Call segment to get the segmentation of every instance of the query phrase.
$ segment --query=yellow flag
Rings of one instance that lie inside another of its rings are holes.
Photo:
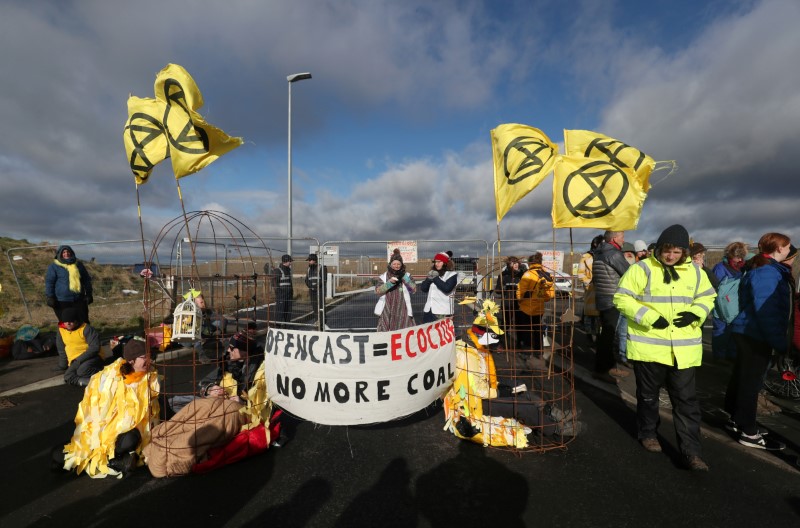
[[[498,224],[513,205],[538,185],[550,173],[558,153],[558,148],[541,130],[521,124],[503,124],[491,131],[494,167],[494,178],[497,218]]]
[[[170,152],[175,177],[179,178],[196,172],[213,162],[220,156],[243,144],[242,138],[229,136],[219,129],[205,122],[196,111],[203,105],[203,98],[194,80],[184,68],[175,64],[168,64],[157,76],[154,89],[157,99],[165,103],[165,110],[162,119],[170,146]]]
[[[128,120],[124,129],[123,138],[130,167],[138,185],[146,182],[154,166],[168,157],[172,158],[174,177],[179,178],[196,172],[213,162],[219,157],[242,144],[242,138],[228,136],[221,130],[205,122],[197,111],[203,104],[203,98],[194,80],[183,67],[169,63],[156,77],[155,88],[155,99],[130,97],[128,101]]]
[[[647,193],[633,169],[604,160],[579,156],[565,156],[559,156],[554,169],[553,202],[552,214],[553,226],[557,228],[570,227],[596,228],[610,230],[632,230],[636,229],[641,212]]]
[[[633,169],[646,190],[649,190],[649,177],[653,170],[655,165],[654,159],[635,148],[623,142],[599,133],[585,130],[564,130],[565,146],[565,155],[572,156],[580,156],[607,161],[615,165]]]
[[[128,100],[128,113],[129,117],[123,132],[123,140],[129,163],[137,184],[141,185],[147,181],[154,166],[161,162],[169,156],[169,149],[164,129],[159,117],[164,114],[164,104],[154,99],[144,99],[131,96]]]

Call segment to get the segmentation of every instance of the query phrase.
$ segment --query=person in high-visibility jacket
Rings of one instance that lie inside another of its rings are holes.
[[[613,300],[615,306],[628,321],[627,354],[634,367],[637,385],[637,436],[645,449],[652,452],[661,452],[661,446],[657,438],[659,419],[659,390],[665,385],[672,403],[674,422],[680,451],[687,466],[693,470],[708,470],[708,465],[703,461],[700,442],[701,413],[695,390],[696,367],[700,366],[703,352],[702,325],[713,307],[716,294],[705,272],[689,259],[689,234],[682,225],[673,225],[664,230],[656,243],[657,247],[653,255],[631,266],[621,278]]]

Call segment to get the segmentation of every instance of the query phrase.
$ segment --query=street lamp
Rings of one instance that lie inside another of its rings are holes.
[[[305,73],[298,73],[287,76],[288,86],[288,226],[287,249],[287,254],[291,256],[292,236],[292,155],[291,130],[292,120],[291,116],[292,106],[292,84],[295,82],[312,78],[311,74],[307,72]]]

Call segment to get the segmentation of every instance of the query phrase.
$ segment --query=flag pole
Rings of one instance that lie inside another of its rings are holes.
[[[192,238],[187,215],[181,189],[178,176],[175,179],[179,200],[182,210],[188,240],[191,252],[192,261],[191,268],[192,271],[190,275],[190,288],[194,289],[195,283],[195,276],[198,272],[197,270],[195,249]],[[199,282],[199,274],[197,278]]]

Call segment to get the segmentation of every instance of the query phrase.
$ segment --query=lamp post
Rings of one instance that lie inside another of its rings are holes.
[[[291,140],[292,136],[291,131],[292,120],[291,116],[292,106],[292,84],[295,82],[312,78],[311,74],[307,72],[305,73],[298,73],[287,76],[288,86],[288,225],[287,248],[287,255],[291,255],[292,251],[292,160],[292,144]]]

